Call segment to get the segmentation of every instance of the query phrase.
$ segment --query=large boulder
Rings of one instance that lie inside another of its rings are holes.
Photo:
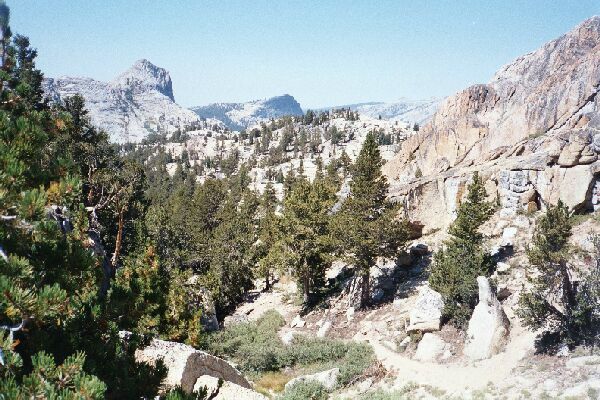
[[[333,390],[337,384],[337,379],[340,373],[339,368],[335,368],[314,374],[301,376],[293,379],[288,382],[285,386],[285,390],[289,390],[293,386],[298,383],[304,382],[311,381],[317,382],[321,384],[328,390]]]
[[[229,382],[250,390],[251,385],[241,373],[226,361],[184,344],[154,339],[149,346],[142,349],[138,349],[135,354],[136,361],[141,362],[146,362],[153,365],[161,359],[168,370],[167,375],[163,383],[167,388],[179,386],[187,393],[191,393],[194,389],[197,379],[203,376],[209,376]]]
[[[500,303],[492,291],[487,278],[481,276],[477,278],[479,290],[479,302],[476,306],[468,325],[466,344],[465,343],[464,354],[473,360],[479,360],[488,358],[500,352],[507,341],[510,325],[509,321]]]
[[[427,332],[436,331],[440,330],[442,314],[444,303],[441,294],[435,291],[428,286],[424,286],[420,291],[414,306],[409,314],[410,322],[407,331],[410,332],[416,331]]]
[[[219,387],[219,379],[211,376],[202,376],[196,381],[193,392],[197,392],[202,388],[206,388],[208,396],[212,400],[229,400],[233,399],[238,400],[267,400],[267,397],[255,391],[235,384],[231,382],[226,381]]]
[[[431,333],[426,333],[421,340],[418,345],[417,350],[413,358],[420,361],[434,361],[444,353],[448,348],[447,343],[441,338],[435,334]]]

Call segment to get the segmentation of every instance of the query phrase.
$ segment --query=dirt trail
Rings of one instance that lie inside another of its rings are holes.
[[[489,359],[471,363],[466,362],[443,364],[439,364],[428,362],[416,361],[403,356],[391,350],[378,341],[368,341],[372,346],[377,357],[388,370],[393,371],[402,383],[412,381],[417,383],[430,385],[451,392],[458,392],[468,389],[480,389],[484,387],[490,382],[497,386],[501,386],[504,381],[511,376],[513,369],[518,366],[520,360],[525,357],[533,348],[532,346],[535,335],[515,324],[512,329],[510,341],[506,347],[505,351]]]

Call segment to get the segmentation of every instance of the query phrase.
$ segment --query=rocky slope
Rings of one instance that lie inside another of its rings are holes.
[[[554,203],[561,199],[573,209],[581,212],[598,208],[598,200],[600,164],[597,160],[600,149],[600,118],[597,94],[600,84],[600,17],[593,17],[559,38],[501,68],[489,83],[472,86],[446,99],[428,124],[418,133],[405,142],[401,151],[386,167],[386,172],[395,183],[395,196],[406,203],[408,211],[416,219],[430,222],[430,228],[443,227],[447,224],[466,181],[473,171],[478,170],[489,180],[489,192],[498,197],[505,213],[513,215],[520,210],[538,209],[548,202]]]
[[[119,143],[140,141],[152,133],[172,133],[178,130],[186,130],[198,126],[201,121],[197,115],[175,103],[170,75],[166,70],[158,67],[146,60],[139,60],[128,70],[110,82],[102,82],[89,78],[67,77],[44,79],[44,89],[46,94],[52,101],[58,101],[72,95],[79,94],[84,97],[93,123],[108,132],[112,141]]]
[[[397,152],[400,143],[415,132],[402,123],[375,119],[364,116],[357,120],[348,120],[343,113],[332,112],[328,114],[327,120],[319,125],[308,124],[290,119],[280,119],[266,125],[272,129],[272,136],[268,149],[262,148],[258,139],[252,139],[237,132],[225,130],[220,127],[207,127],[187,132],[188,138],[181,142],[170,142],[154,146],[156,152],[161,148],[170,155],[173,161],[166,166],[170,174],[174,173],[184,154],[193,167],[203,166],[198,179],[201,183],[208,176],[224,177],[224,170],[218,166],[207,167],[209,160],[224,159],[235,156],[238,166],[245,162],[250,168],[251,188],[261,192],[269,181],[278,195],[283,195],[283,183],[273,177],[286,175],[290,169],[298,171],[301,167],[309,180],[314,178],[319,160],[326,166],[334,159],[339,159],[344,152],[353,162],[357,157],[368,132],[375,132],[388,138],[389,142],[380,146],[381,155],[386,161],[391,159]],[[283,137],[291,133],[293,139],[292,143],[280,151]],[[331,136],[334,129],[339,133],[339,138],[336,142]],[[307,141],[304,145],[299,145],[300,137],[305,137]]]
[[[232,130],[242,130],[259,124],[262,122],[267,122],[272,119],[287,116],[297,116],[304,115],[300,105],[293,96],[287,94],[274,97],[264,100],[256,100],[244,103],[216,103],[204,106],[193,107],[190,109],[202,118],[214,118],[221,121]]]

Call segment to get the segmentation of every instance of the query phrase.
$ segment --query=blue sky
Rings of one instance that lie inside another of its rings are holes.
[[[294,95],[304,108],[370,101],[393,101],[403,97],[418,99],[451,94],[473,83],[487,82],[499,67],[564,33],[585,19],[600,14],[600,1],[583,0],[527,1],[520,0],[422,1],[356,1],[170,0],[7,0],[11,13],[12,31],[27,35],[39,52],[38,66],[49,76],[74,75],[109,80],[128,68],[137,59],[146,58],[171,72],[176,101],[186,106],[225,101],[244,101],[286,93]]]

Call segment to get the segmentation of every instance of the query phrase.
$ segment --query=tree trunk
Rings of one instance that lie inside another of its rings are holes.
[[[115,245],[115,250],[112,257],[111,261],[111,265],[114,273],[117,267],[121,250],[122,244],[123,227],[124,223],[124,217],[125,207],[121,207],[119,214],[118,221],[118,228],[116,240]]]
[[[265,278],[265,291],[269,291],[271,288],[270,274],[267,270]]]
[[[362,309],[364,307],[370,304],[370,272],[368,269],[365,274],[363,271],[361,282],[361,303],[360,305]]]
[[[572,320],[572,312],[576,302],[574,288],[570,278],[568,270],[566,265],[561,265],[562,284],[564,312],[564,315],[567,321],[567,333],[571,341],[575,341],[576,337],[576,332],[573,331],[574,327],[571,326]]]
[[[303,277],[303,300],[304,304],[308,304],[310,297],[310,286],[308,273],[305,273]]]

